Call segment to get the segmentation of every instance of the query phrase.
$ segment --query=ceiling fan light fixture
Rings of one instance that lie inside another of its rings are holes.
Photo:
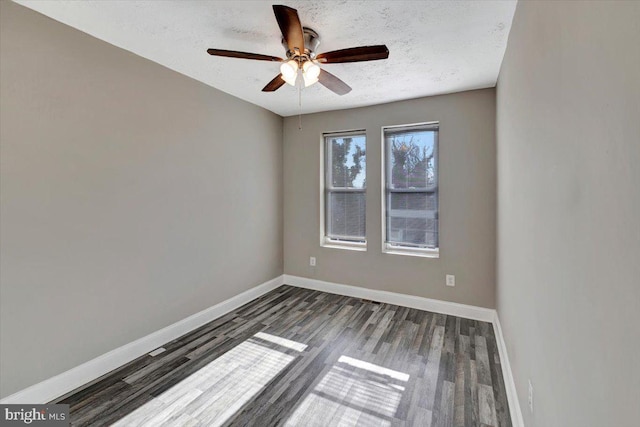
[[[305,87],[312,85],[317,82],[318,82],[318,78],[320,73],[320,67],[316,64],[311,61],[308,61],[303,64],[303,75]]]
[[[308,61],[303,64],[303,72],[308,76],[313,79],[317,80],[321,71],[319,66],[313,62],[312,61]]]
[[[313,77],[306,73],[303,73],[303,77],[305,86],[306,87],[310,86],[318,82],[318,77]]]
[[[289,61],[285,62],[281,65],[280,69],[282,76],[283,80],[290,85],[295,86],[295,84],[298,72],[298,64],[294,59]]]
[[[296,85],[297,78],[297,74],[296,74],[292,77],[286,77],[283,75],[282,74],[282,79],[288,84],[295,87]]]

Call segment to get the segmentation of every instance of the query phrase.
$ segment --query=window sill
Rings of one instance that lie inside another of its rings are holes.
[[[408,248],[395,247],[384,246],[382,252],[386,254],[410,256],[427,258],[438,259],[439,257],[439,249],[430,249]]]
[[[321,247],[324,247],[334,249],[342,249],[356,251],[367,251],[367,245],[365,241],[365,243],[353,242],[337,241],[325,238],[321,243]]]

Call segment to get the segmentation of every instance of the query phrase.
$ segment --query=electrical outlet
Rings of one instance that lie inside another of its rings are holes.
[[[455,287],[455,276],[453,275],[446,275],[446,286],[453,287]]]
[[[529,378],[528,385],[528,403],[530,411],[533,415],[533,388],[531,382],[531,381]]]
[[[312,266],[316,266],[316,258],[314,257],[310,257],[309,260],[309,265]]]

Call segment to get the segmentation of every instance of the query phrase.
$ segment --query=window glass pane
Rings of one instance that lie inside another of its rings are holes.
[[[430,130],[397,132],[386,135],[388,154],[391,160],[390,179],[390,188],[427,188],[435,186],[435,139],[436,131]]]
[[[366,233],[365,222],[365,215],[366,205],[364,192],[329,192],[328,197],[328,207],[327,235],[332,238],[341,239],[364,241]]]
[[[330,137],[328,142],[330,154],[330,171],[331,177],[330,182],[333,188],[366,188],[366,140],[364,135],[353,135],[355,136],[334,137]]]
[[[325,211],[324,238],[332,239],[333,245],[337,240],[351,243],[366,243],[366,231],[365,227],[366,219],[366,137],[363,131],[325,135],[325,159]]]
[[[428,248],[435,249],[439,247],[438,236],[438,167],[437,163],[438,137],[438,125],[417,125],[400,128],[384,128],[385,152],[385,185],[386,243],[395,246],[410,248]]]

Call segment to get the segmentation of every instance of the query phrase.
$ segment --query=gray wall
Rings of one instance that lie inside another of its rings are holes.
[[[498,273],[497,306],[527,427],[638,426],[640,415],[640,202],[640,2],[526,2],[518,4],[498,84],[497,109],[498,167]],[[530,377],[534,390],[534,415],[529,414],[526,383]]]
[[[1,94],[1,221],[0,354],[1,396],[5,396],[75,366],[282,274],[282,118],[232,97],[12,3],[1,0],[0,90]]]
[[[494,308],[495,265],[495,89],[486,89],[360,108],[307,115],[302,117],[303,130],[298,130],[298,117],[284,118],[284,163],[285,273],[340,283]],[[440,210],[440,259],[432,259],[381,253],[381,126],[439,120]],[[364,252],[320,247],[319,227],[320,149],[322,132],[367,129],[367,217],[368,251]],[[456,274],[456,288],[445,287],[446,273]],[[309,268],[309,256],[317,256],[317,267]]]

